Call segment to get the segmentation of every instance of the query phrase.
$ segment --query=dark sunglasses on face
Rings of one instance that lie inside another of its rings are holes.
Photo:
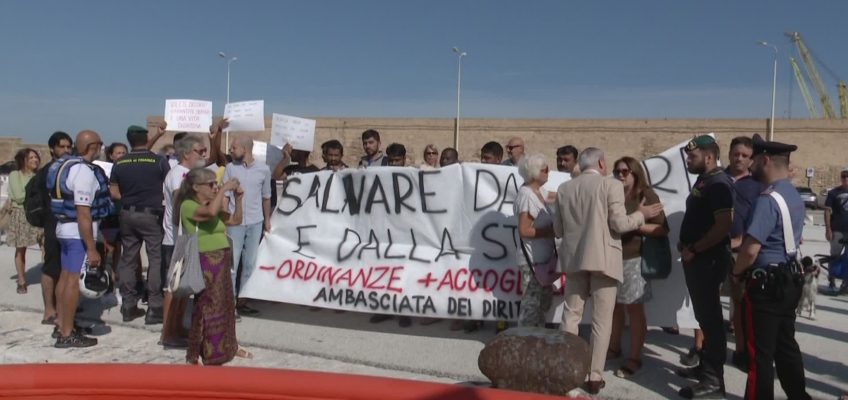
[[[218,186],[216,181],[212,181],[208,182],[200,183],[199,185],[207,186],[211,189],[214,189]]]
[[[631,171],[628,169],[614,169],[613,172],[614,176],[619,177],[625,177],[629,176]]]
[[[434,155],[438,155],[438,152],[435,152],[429,151],[424,153],[426,154],[424,155],[429,155],[427,156]]]
[[[523,147],[523,145],[510,145],[506,146],[507,150],[511,150],[510,151],[516,148]]]

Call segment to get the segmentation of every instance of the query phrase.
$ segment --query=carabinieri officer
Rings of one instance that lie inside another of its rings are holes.
[[[733,279],[737,281],[748,280],[743,301],[746,336],[748,343],[750,362],[745,399],[773,399],[774,368],[789,400],[811,398],[805,389],[805,375],[801,353],[795,337],[795,311],[801,295],[803,275],[798,260],[798,250],[801,240],[805,210],[803,201],[789,179],[789,163],[790,153],[798,149],[796,145],[765,141],[756,133],[753,137],[753,158],[752,175],[768,188],[759,196],[747,223],[746,234],[733,270]]]

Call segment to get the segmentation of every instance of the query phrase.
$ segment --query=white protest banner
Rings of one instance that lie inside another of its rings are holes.
[[[270,143],[274,145],[282,148],[286,143],[290,143],[295,150],[313,151],[314,147],[314,142],[316,121],[314,120],[274,113],[272,120],[272,131]]]
[[[184,99],[165,100],[165,108],[164,119],[168,126],[168,130],[173,131],[196,132],[208,132],[212,123],[213,106],[212,102],[208,101]]]
[[[228,132],[252,132],[265,130],[264,111],[264,100],[255,100],[233,103],[229,103],[225,105],[224,118],[228,119],[229,123]]]
[[[514,167],[467,163],[429,171],[400,167],[388,167],[362,170],[350,169],[334,173],[326,171],[289,177],[272,218],[272,230],[261,243],[254,272],[242,291],[244,297],[313,306],[372,313],[479,320],[516,320],[522,294],[520,270],[516,266],[517,225],[512,211],[513,201],[522,180]],[[676,243],[685,199],[694,180],[686,171],[681,145],[645,161],[651,182],[665,204],[671,227],[671,242]],[[667,280],[653,281],[653,299],[646,304],[651,325],[694,327],[678,255],[675,251],[673,273]],[[563,277],[556,285],[554,304],[548,312],[548,320],[559,321],[561,317]],[[551,171],[550,181],[565,181],[569,176]],[[584,316],[591,317],[588,308]]]

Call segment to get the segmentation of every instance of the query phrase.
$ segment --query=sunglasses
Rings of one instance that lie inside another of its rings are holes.
[[[848,174],[841,174],[841,178],[844,179],[848,178]]]
[[[209,182],[199,183],[197,184],[203,186],[207,186],[211,189],[214,189],[218,187],[218,185],[216,181],[211,181]]]
[[[425,152],[425,155],[438,155],[438,152],[437,152],[427,151],[429,152]]]
[[[631,171],[632,170],[626,169],[614,169],[613,172],[614,176],[619,177],[626,177],[630,175]]]
[[[508,149],[506,150],[512,150],[516,148],[523,147],[523,145],[509,145],[505,147]]]

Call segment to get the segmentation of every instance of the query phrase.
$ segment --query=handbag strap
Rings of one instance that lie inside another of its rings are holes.
[[[183,234],[183,217],[184,216],[180,215],[178,228],[178,232],[176,236],[179,236]],[[197,234],[199,231],[199,222],[195,221],[195,232],[193,233]]]
[[[786,203],[782,195],[773,190],[769,194],[776,202],[778,206],[782,221],[783,229],[785,251],[788,256],[795,257],[797,254],[797,249],[795,243],[794,233],[787,204]]]

